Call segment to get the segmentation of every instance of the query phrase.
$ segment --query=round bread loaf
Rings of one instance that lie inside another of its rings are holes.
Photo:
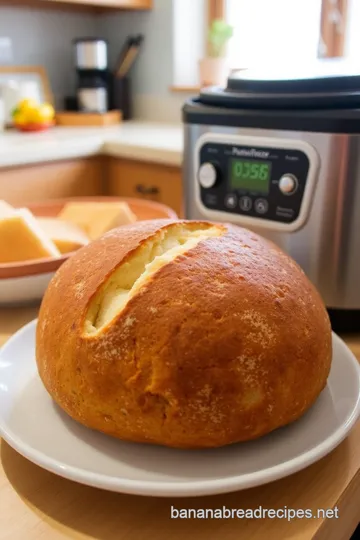
[[[55,402],[74,419],[88,427],[125,440],[151,443],[182,448],[216,447],[259,437],[300,418],[315,401],[325,386],[330,369],[332,350],[331,329],[327,313],[319,295],[297,264],[273,244],[245,229],[206,222],[157,220],[137,223],[114,230],[80,250],[60,267],[49,286],[42,303],[37,327],[36,356],[40,377]]]

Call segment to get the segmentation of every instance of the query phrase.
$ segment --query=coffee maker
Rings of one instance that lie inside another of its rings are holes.
[[[108,58],[108,45],[105,39],[99,38],[84,37],[74,40],[75,58],[75,65],[77,73],[77,105],[79,111],[91,113],[103,113],[107,111],[109,106],[109,81]]]

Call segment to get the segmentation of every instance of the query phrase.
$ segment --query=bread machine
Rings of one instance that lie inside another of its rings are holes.
[[[209,88],[202,90],[199,96],[188,101],[183,108],[185,135],[184,176],[186,218],[191,219],[206,219],[233,223],[249,228],[273,241],[296,260],[320,292],[332,317],[333,326],[352,329],[360,325],[360,72],[344,61],[327,60],[317,62],[302,72],[298,67],[293,74],[287,69],[278,72],[274,69],[268,71],[242,70],[229,75],[227,89]]]

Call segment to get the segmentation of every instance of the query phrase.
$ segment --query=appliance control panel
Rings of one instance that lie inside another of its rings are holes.
[[[306,142],[289,139],[284,140],[238,135],[231,136],[211,133],[203,135],[199,140],[196,149],[196,163],[195,177],[198,208],[210,219],[228,221],[246,225],[261,226],[277,230],[296,230],[305,223],[309,213],[318,174],[319,158],[314,148]]]

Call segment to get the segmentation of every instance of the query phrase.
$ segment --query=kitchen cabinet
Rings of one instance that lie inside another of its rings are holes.
[[[133,9],[151,9],[153,0],[42,0],[42,1],[62,3],[65,4],[93,5],[94,6],[114,8]]]
[[[80,7],[111,9],[138,10],[150,10],[153,6],[153,0],[0,0],[0,5],[20,5],[36,7],[36,6],[47,5],[50,7],[61,7],[71,6],[75,8]]]
[[[0,169],[0,198],[17,205],[57,198],[99,195],[109,195],[138,198],[160,202],[174,209],[179,216],[183,216],[182,207],[182,187],[181,168],[174,166],[170,166],[127,159],[102,156],[91,157],[91,158],[60,161]]]
[[[128,197],[134,197],[159,202],[169,206],[180,216],[183,216],[182,201],[183,197],[182,192],[182,186],[181,169],[176,167],[125,159],[109,158],[107,163],[108,193],[112,195]]]
[[[117,8],[133,10],[142,9],[151,9],[152,7],[153,0],[42,0],[43,2],[63,4],[73,4],[93,6],[105,8]]]
[[[106,188],[104,157],[94,157],[86,159],[70,160],[37,164],[11,168],[0,168],[0,198],[7,201],[11,204],[18,205],[55,198],[98,195],[103,194]]]

